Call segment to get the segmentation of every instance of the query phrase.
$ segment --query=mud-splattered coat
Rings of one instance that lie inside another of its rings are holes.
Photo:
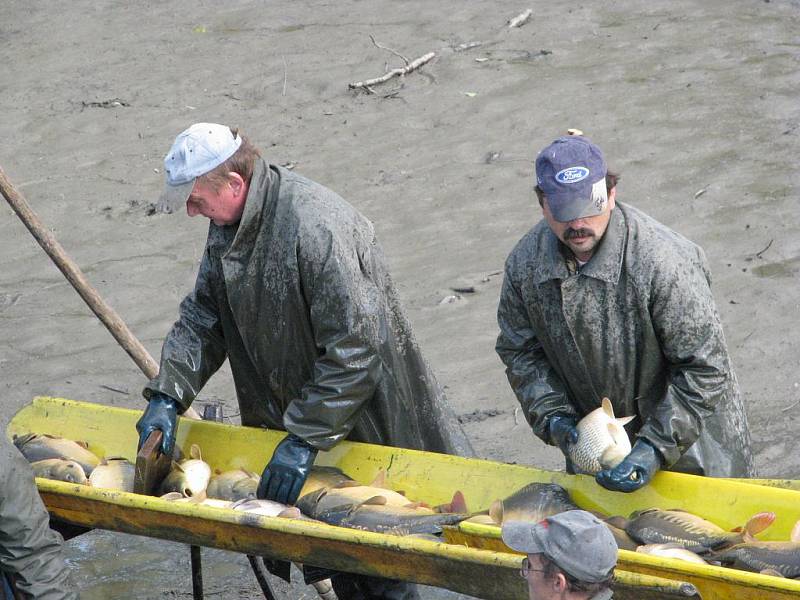
[[[632,207],[617,202],[605,234],[590,261],[570,275],[562,245],[543,219],[518,243],[507,260],[498,314],[500,330],[496,350],[507,367],[507,376],[536,435],[549,442],[545,423],[552,414],[573,414],[580,418],[600,405],[603,396],[611,398],[616,416],[639,415],[626,429],[652,443],[664,457],[666,469],[713,476],[748,476],[754,473],[747,422],[735,375],[731,366],[719,316],[710,289],[710,277],[704,254],[698,246]]]
[[[38,493],[31,467],[18,450],[4,436],[0,436],[0,573],[11,575],[20,597],[47,600],[71,600],[77,598],[77,594],[69,590],[66,567],[62,555],[62,537],[49,527],[49,515]],[[0,597],[4,593],[0,586]]]
[[[159,375],[144,389],[147,398],[154,389],[173,397],[187,408],[211,375],[229,358],[244,425],[286,429],[324,451],[344,439],[471,456],[471,447],[447,403],[439,384],[423,359],[408,322],[401,309],[371,223],[335,193],[299,175],[259,160],[251,180],[243,216],[238,225],[222,227],[211,224],[194,291],[182,301],[179,317],[163,344]]]

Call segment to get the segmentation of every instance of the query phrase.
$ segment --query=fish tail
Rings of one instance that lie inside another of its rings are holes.
[[[747,541],[752,541],[755,535],[764,531],[775,521],[776,516],[774,512],[762,512],[755,515],[748,520],[744,527],[744,539]]]

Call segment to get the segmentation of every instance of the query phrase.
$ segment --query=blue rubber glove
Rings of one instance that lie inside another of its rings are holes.
[[[162,393],[154,393],[151,397],[143,415],[136,424],[136,428],[139,433],[138,449],[140,449],[151,433],[156,430],[160,430],[163,434],[160,452],[171,457],[174,447],[179,405],[176,400]]]
[[[277,446],[269,462],[263,471],[257,491],[257,498],[270,500],[284,504],[294,505],[298,497],[316,457],[318,450],[296,435],[289,433]]]
[[[577,420],[575,417],[566,415],[557,415],[550,417],[548,423],[548,430],[551,443],[557,445],[569,461],[569,452],[570,446],[575,444],[578,439],[578,432],[576,428]]]
[[[662,458],[658,450],[647,441],[641,438],[636,441],[627,457],[614,468],[601,471],[595,475],[598,484],[605,488],[613,491],[628,492],[634,491],[649,483],[653,476],[662,466]]]

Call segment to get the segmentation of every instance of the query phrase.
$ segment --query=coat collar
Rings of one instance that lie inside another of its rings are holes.
[[[626,222],[624,212],[619,203],[612,211],[608,226],[602,239],[591,259],[580,269],[579,274],[614,284],[618,282],[621,270],[627,236]],[[569,275],[563,253],[565,248],[545,222],[539,248],[539,255],[536,268],[533,275],[534,283],[540,284],[553,279],[566,279]]]

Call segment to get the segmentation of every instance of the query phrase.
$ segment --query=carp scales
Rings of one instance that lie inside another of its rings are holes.
[[[30,463],[42,460],[53,459],[61,459],[74,461],[81,465],[87,478],[100,462],[100,458],[87,449],[86,443],[78,442],[52,435],[30,433],[20,436],[14,436],[13,443]]]
[[[132,493],[134,487],[135,465],[129,461],[121,457],[110,457],[103,460],[93,471],[89,478],[90,485],[94,487],[123,491]]]
[[[241,468],[216,474],[211,477],[206,492],[208,497],[232,501],[236,501],[244,499],[255,499],[260,479],[256,474]]]
[[[707,562],[693,552],[676,543],[667,543],[663,544],[649,544],[636,547],[635,551],[641,553],[666,558],[671,558],[699,564],[707,564]]]
[[[579,508],[571,499],[567,491],[559,485],[552,483],[544,483],[534,482],[526,486],[504,499],[494,501],[489,510],[489,515],[494,523],[499,525],[509,521],[527,521],[538,522],[548,517],[562,512]]]
[[[193,443],[190,450],[190,457],[179,462],[173,462],[172,469],[161,484],[161,494],[172,492],[181,492],[185,497],[205,496],[208,485],[211,478],[211,467],[203,461],[199,447]]]
[[[708,560],[719,563],[723,566],[770,575],[791,578],[800,578],[800,520],[792,530],[789,541],[762,541],[758,540],[748,541],[711,554]]]
[[[79,484],[86,484],[88,481],[83,467],[75,461],[58,458],[52,458],[32,462],[31,467],[36,477]]]
[[[616,419],[611,401],[607,398],[603,398],[601,406],[584,416],[577,424],[578,438],[576,443],[570,446],[569,455],[571,461],[577,472],[593,475],[604,469],[609,469],[618,465],[631,451],[631,443],[623,426],[635,419],[635,415]]]
[[[726,531],[714,524],[696,515],[680,510],[648,509],[634,512],[628,520],[617,518],[607,519],[614,525],[624,525],[624,530],[635,540],[642,545],[675,543],[698,554],[702,554],[728,546],[732,546],[761,532],[771,525],[775,518],[775,514],[770,512],[759,513],[750,518],[745,525],[731,532]]]

